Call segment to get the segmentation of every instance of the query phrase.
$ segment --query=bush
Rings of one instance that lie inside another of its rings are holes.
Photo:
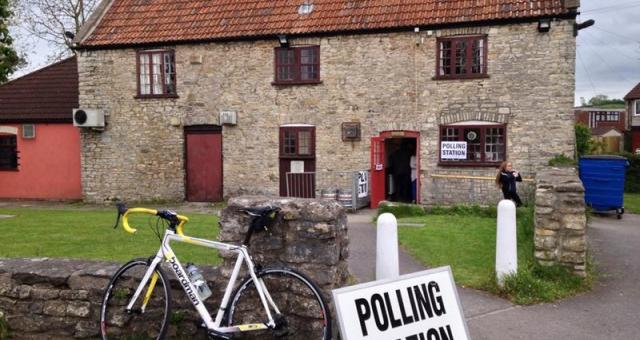
[[[620,153],[620,155],[626,158],[629,162],[629,166],[627,169],[626,175],[625,192],[632,193],[640,193],[640,156],[631,153],[625,152],[624,153]]]
[[[565,154],[559,154],[550,159],[548,163],[549,166],[575,166],[577,162],[573,159],[564,155]]]
[[[576,123],[575,128],[576,148],[577,156],[579,157],[586,154],[590,154],[594,146],[594,143],[592,139],[592,135],[590,129],[585,125],[580,123]]]

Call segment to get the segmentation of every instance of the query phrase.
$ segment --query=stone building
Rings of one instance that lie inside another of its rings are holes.
[[[84,199],[99,202],[115,198],[131,200],[178,200],[209,201],[244,193],[304,196],[318,195],[324,190],[343,189],[354,171],[370,170],[368,185],[374,207],[381,199],[412,201],[411,163],[415,160],[416,200],[424,204],[491,203],[501,197],[492,180],[501,161],[508,159],[529,179],[555,155],[574,155],[573,116],[575,43],[575,20],[579,1],[561,0],[440,1],[326,0],[272,1],[242,0],[231,2],[216,0],[155,1],[105,0],[76,39],[80,85],[80,106],[105,115],[106,127],[82,130],[82,174]]]

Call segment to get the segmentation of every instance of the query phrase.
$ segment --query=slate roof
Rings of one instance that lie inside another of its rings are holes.
[[[0,86],[0,123],[63,122],[72,122],[72,109],[78,107],[79,103],[77,60],[74,56],[8,82]]]
[[[105,0],[101,11],[94,16],[92,24],[88,24],[79,38],[79,46],[84,48],[174,42],[189,42],[254,38],[284,34],[296,35],[338,32],[365,31],[421,26],[432,26],[501,20],[550,17],[575,14],[575,10],[566,9],[562,0],[306,0],[314,5],[311,14],[299,14],[299,9],[305,0]]]
[[[640,99],[640,83],[638,83],[624,98],[624,100],[629,100]]]

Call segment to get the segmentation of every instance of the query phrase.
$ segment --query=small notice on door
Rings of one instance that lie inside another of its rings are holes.
[[[290,166],[290,172],[293,173],[304,173],[304,161],[291,161]]]
[[[441,160],[467,160],[467,142],[441,142]]]

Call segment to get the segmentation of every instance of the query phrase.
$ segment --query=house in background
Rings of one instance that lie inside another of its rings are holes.
[[[640,153],[640,83],[638,83],[624,98],[626,105],[626,110],[628,114],[628,125],[630,129],[631,151],[636,153]]]
[[[37,199],[74,200],[82,198],[80,175],[80,133],[72,124],[72,109],[78,107],[78,77],[76,57],[71,57],[11,81],[0,86],[0,198],[19,199]]]
[[[628,123],[626,117],[626,111],[624,108],[618,109],[590,107],[578,107],[574,109],[576,123],[581,123],[590,128],[593,138],[602,144],[598,153],[616,153],[624,150],[624,136],[628,128]]]
[[[146,1],[107,0],[100,6],[75,39],[80,77],[80,107],[105,118],[107,125],[101,130],[82,129],[81,136],[83,190],[86,201],[102,202],[117,198],[128,200],[173,200],[208,201],[241,194],[295,195],[312,197],[323,190],[330,190],[362,171],[370,171],[368,186],[373,208],[381,199],[412,201],[411,173],[415,176],[418,204],[491,203],[502,198],[494,183],[496,168],[508,158],[525,177],[532,177],[556,155],[573,156],[575,147],[573,107],[575,77],[576,19],[579,1],[517,0],[485,1],[450,0],[446,1],[254,0],[183,0],[178,7],[170,0]],[[411,156],[415,156],[415,169],[410,168]]]

